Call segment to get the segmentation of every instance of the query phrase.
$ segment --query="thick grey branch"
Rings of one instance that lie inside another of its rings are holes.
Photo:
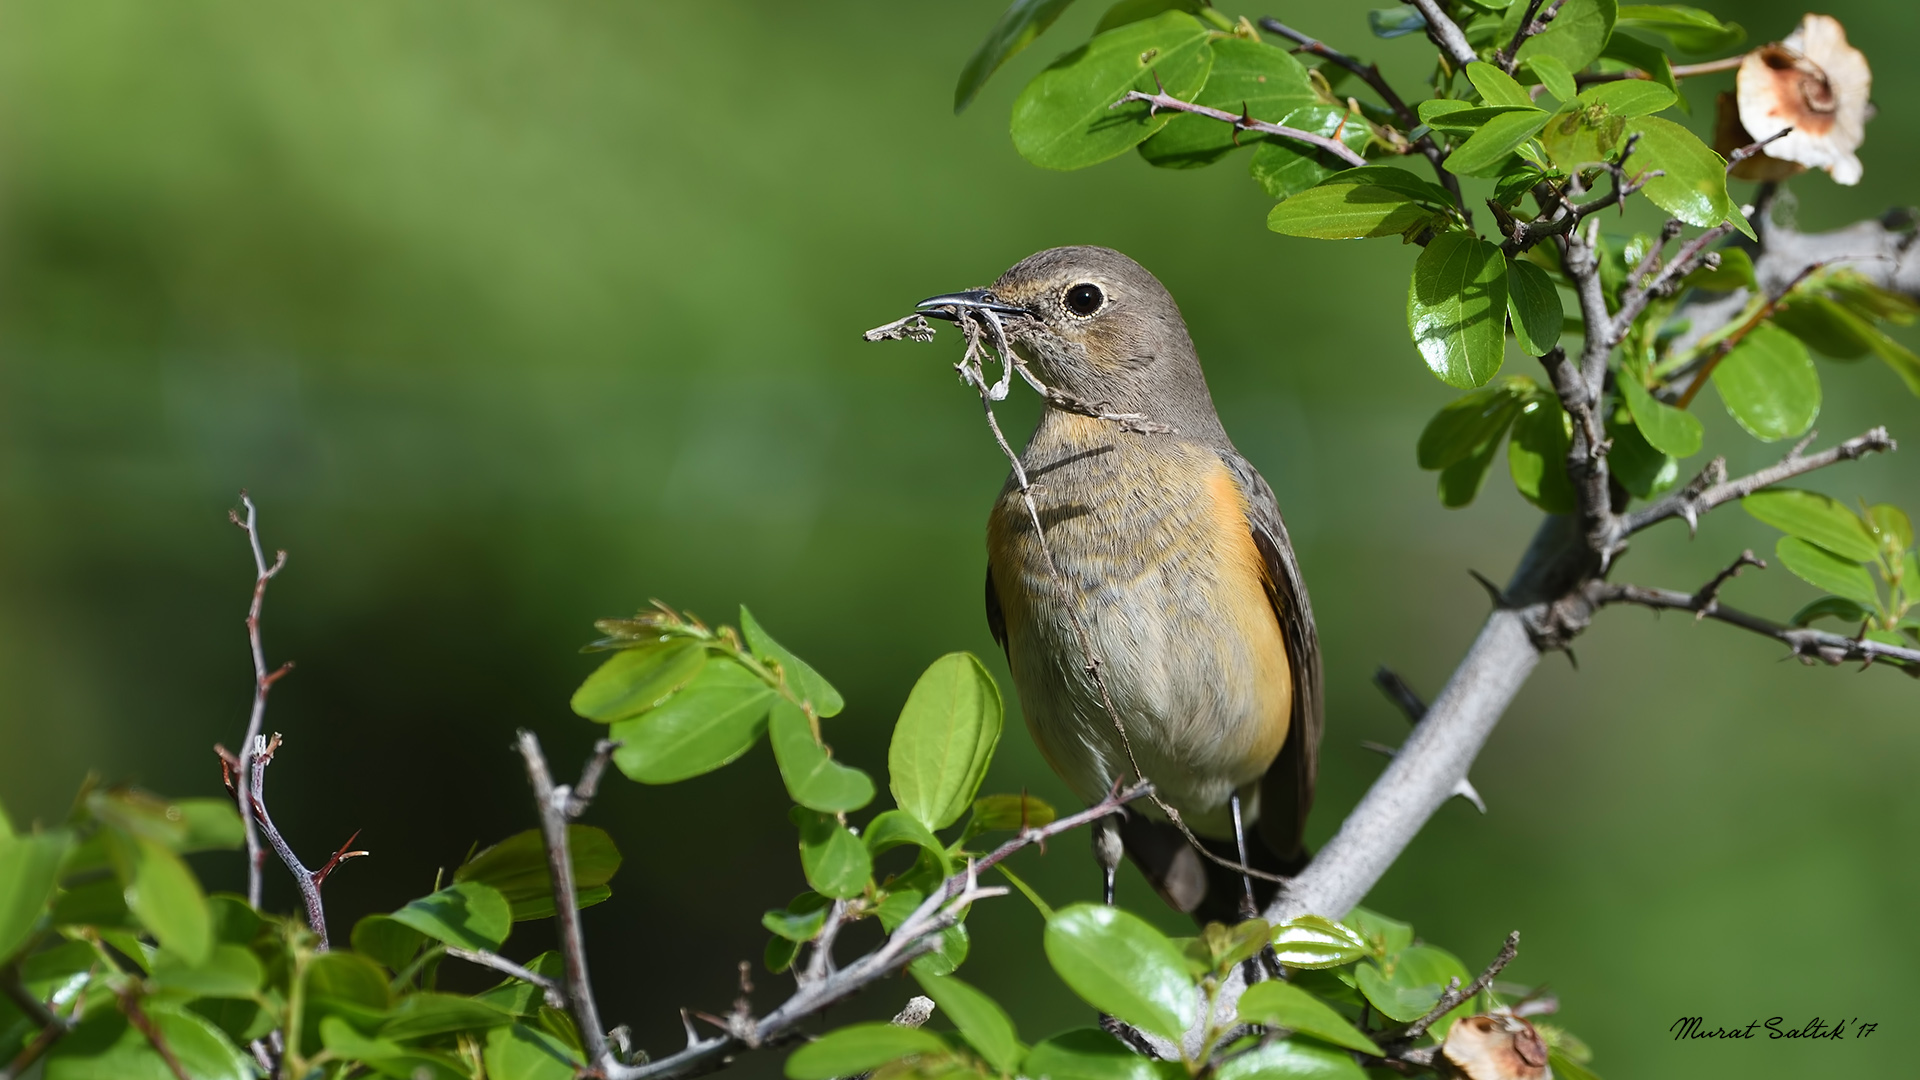
[[[1448,17],[1434,0],[1413,0],[1414,5],[1426,20],[1428,36],[1439,46],[1454,66],[1462,69],[1479,58],[1459,26]]]

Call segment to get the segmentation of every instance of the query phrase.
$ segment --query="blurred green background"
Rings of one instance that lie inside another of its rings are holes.
[[[1160,275],[1183,305],[1229,431],[1277,489],[1307,571],[1327,650],[1330,720],[1315,837],[1325,838],[1382,766],[1360,740],[1398,741],[1406,725],[1367,682],[1379,662],[1435,693],[1486,611],[1468,568],[1504,578],[1537,519],[1497,471],[1474,508],[1443,511],[1411,451],[1424,419],[1452,395],[1418,365],[1400,315],[1411,253],[1397,246],[1277,238],[1241,157],[1200,173],[1155,172],[1132,157],[1071,175],[1021,162],[1006,137],[1007,106],[1027,76],[1084,36],[1103,5],[1078,8],[954,119],[953,78],[1002,5],[794,3],[468,5],[7,4],[0,73],[0,795],[15,820],[57,818],[87,769],[182,796],[219,790],[213,743],[240,737],[251,690],[243,627],[252,566],[225,513],[245,486],[259,499],[267,542],[292,553],[267,602],[267,652],[299,666],[275,691],[268,724],[289,739],[268,784],[273,812],[302,852],[319,859],[357,827],[371,852],[328,884],[334,928],[427,891],[470,847],[533,824],[509,733],[528,724],[569,773],[598,732],[567,710],[593,620],[660,598],[725,621],[742,601],[853,702],[829,733],[844,758],[879,772],[893,713],[922,666],[945,650],[972,649],[1006,680],[980,611],[984,514],[1005,470],[951,371],[955,343],[863,345],[857,335],[929,294],[981,284],[1030,251],[1069,241],[1121,247]],[[1617,610],[1534,677],[1473,771],[1491,814],[1447,806],[1369,899],[1478,966],[1514,927],[1525,936],[1514,978],[1549,982],[1606,1077],[1897,1075],[1920,994],[1916,924],[1920,686],[1891,672],[1802,668],[1769,642],[1680,617]],[[678,1006],[725,1011],[739,959],[760,956],[759,915],[801,887],[783,792],[764,748],[723,773],[661,790],[617,780],[590,813],[626,850],[615,898],[587,915],[604,1010],[658,1051],[679,1045]],[[1862,185],[1842,190],[1818,174],[1795,183],[1801,225],[1824,229],[1920,199],[1913,13],[1897,0],[1847,0],[1834,9],[1879,68]],[[1015,897],[980,908],[969,978],[1002,997],[1030,1039],[1091,1019],[1040,964],[1037,915]],[[1639,539],[1619,578],[1688,589],[1771,532],[1736,510]],[[1920,404],[1872,362],[1824,365],[1828,438],[1880,424],[1920,441]],[[1842,1017],[1882,1023],[1878,1037],[1835,1044],[1673,1044],[1667,1026],[1696,1013],[1712,1024]],[[1414,93],[1427,45],[1369,38],[1360,2],[1259,9],[1384,63]],[[1920,509],[1920,466],[1902,454],[1822,474],[1819,487]],[[1096,874],[1078,838],[1018,862],[1053,903],[1094,895]],[[1070,801],[1013,718],[988,787]],[[1775,570],[1730,585],[1731,602],[1783,616],[1811,591]],[[1776,457],[1703,401],[1710,434],[1739,470]],[[1749,1],[1730,11],[1762,42],[1787,33],[1801,8]],[[891,1014],[911,988],[891,983],[829,1019]],[[1726,74],[1688,83],[1702,131]],[[755,1002],[770,1007],[789,982],[760,972]],[[1133,878],[1123,897],[1177,927]],[[202,868],[230,888],[240,861],[227,855]],[[508,944],[516,956],[544,947],[536,924]],[[290,909],[291,888],[270,870],[269,898]],[[778,1054],[740,1066],[768,1078]]]

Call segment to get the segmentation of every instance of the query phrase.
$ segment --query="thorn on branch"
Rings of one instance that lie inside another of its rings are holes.
[[[1503,610],[1512,606],[1501,587],[1476,570],[1469,569],[1468,573],[1488,594],[1496,610]]]

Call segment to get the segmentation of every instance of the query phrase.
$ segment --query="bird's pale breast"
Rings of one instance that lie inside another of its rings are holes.
[[[1285,646],[1269,597],[1263,560],[1253,542],[1240,489],[1212,449],[1171,436],[1119,432],[1111,422],[1049,411],[1025,456],[1048,546],[1075,599],[1139,766],[1197,831],[1228,834],[1227,800],[1235,789],[1249,795],[1286,738],[1293,686]],[[1028,726],[1053,767],[1088,801],[1101,797],[1115,778],[1132,775],[1119,735],[1084,667],[1083,652],[1018,492],[1008,487],[989,520],[989,563],[1006,624],[1009,662]]]

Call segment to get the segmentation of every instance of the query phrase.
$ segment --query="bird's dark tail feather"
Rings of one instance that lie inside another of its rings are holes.
[[[1122,817],[1120,832],[1126,852],[1164,901],[1175,909],[1192,915],[1198,924],[1219,922],[1230,925],[1242,921],[1243,876],[1195,852],[1175,825],[1132,812]],[[1291,876],[1304,869],[1311,856],[1303,848],[1288,859],[1275,855],[1251,828],[1246,836],[1249,866],[1270,873]],[[1216,855],[1230,862],[1239,862],[1233,840],[1215,840],[1202,837],[1201,842]],[[1253,882],[1255,902],[1262,909],[1276,896],[1278,884],[1254,878]]]

